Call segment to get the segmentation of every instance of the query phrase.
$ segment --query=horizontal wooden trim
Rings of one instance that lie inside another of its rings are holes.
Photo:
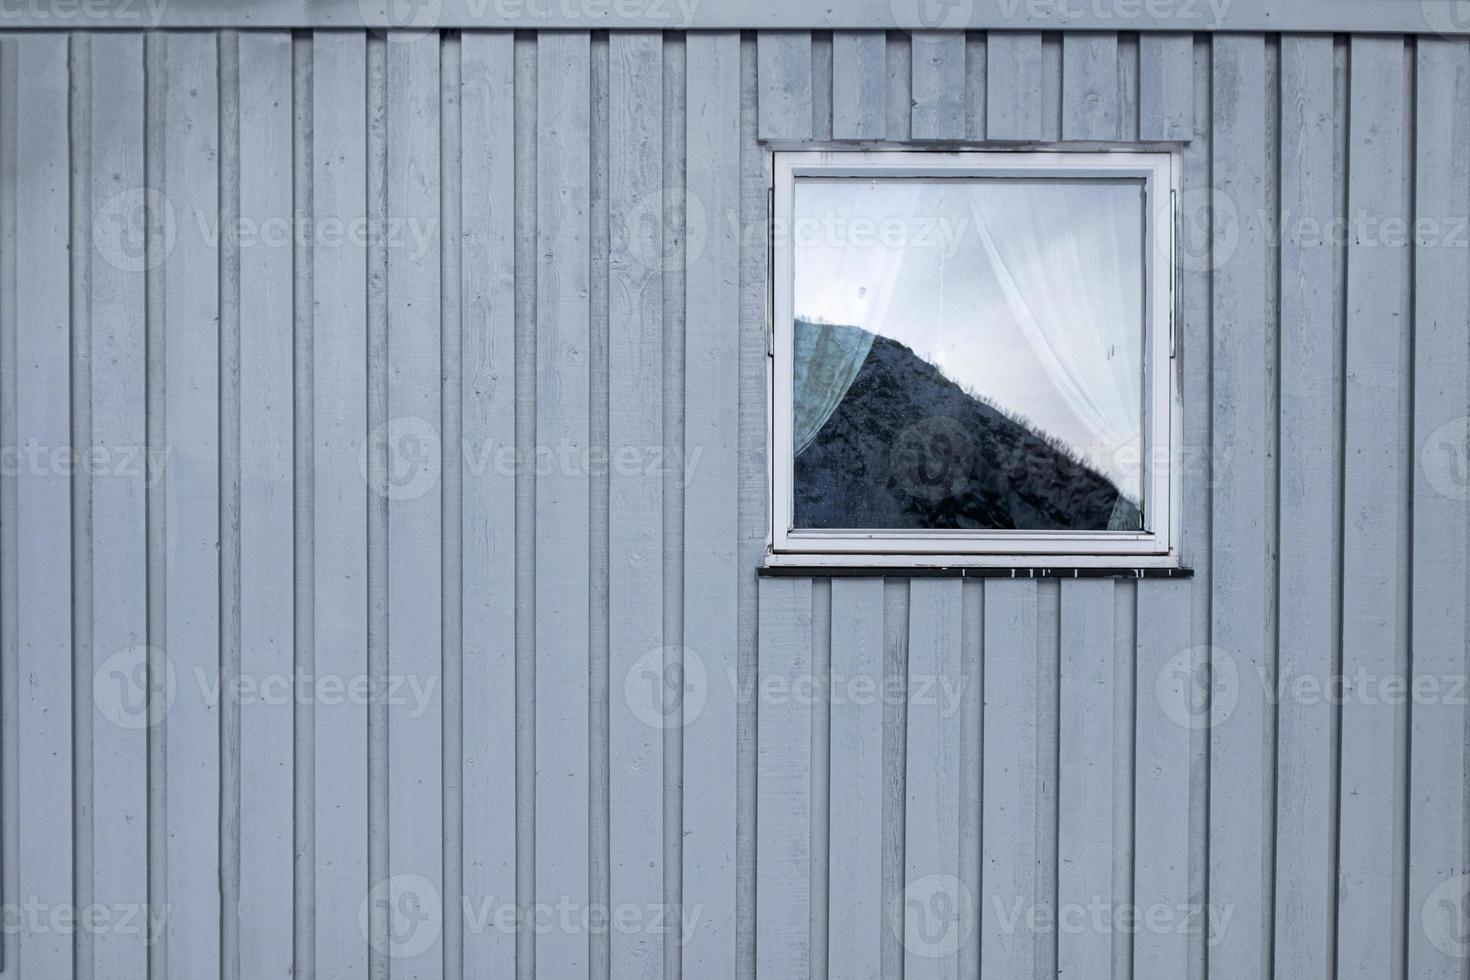
[[[849,29],[1159,31],[1430,33],[1452,36],[1470,35],[1470,22],[1459,0],[1335,0],[1326,3],[1297,0],[956,0],[846,0],[840,4],[821,0],[435,0],[260,0],[236,4],[205,0],[0,0],[0,30],[184,28],[491,29]]]

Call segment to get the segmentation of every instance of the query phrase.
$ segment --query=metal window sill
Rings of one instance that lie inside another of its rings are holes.
[[[1117,579],[1190,579],[1195,575],[1192,568],[1179,565],[1079,565],[1062,563],[1054,565],[980,565],[976,564],[928,565],[886,565],[879,561],[868,564],[795,564],[787,555],[787,560],[779,563],[765,563],[756,570],[759,577],[948,577],[971,578],[1056,579],[1108,578]]]

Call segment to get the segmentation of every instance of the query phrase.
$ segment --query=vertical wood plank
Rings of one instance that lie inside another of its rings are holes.
[[[831,810],[829,840],[835,843],[829,881],[828,960],[829,975],[860,980],[877,980],[880,974],[882,932],[890,926],[882,905],[882,844],[884,792],[883,737],[884,716],[883,579],[835,579],[832,584],[832,684],[846,696],[832,700],[831,735],[830,781],[840,800]]]
[[[443,975],[442,938],[426,946],[417,929],[438,931],[443,907],[442,629],[441,362],[439,214],[440,41],[437,34],[392,36],[387,44],[387,218],[413,231],[407,242],[387,237],[387,430],[373,435],[386,441],[388,516],[388,683],[400,685],[402,696],[388,698],[388,873],[407,885],[402,898],[390,888],[389,924],[391,972],[394,977],[431,978]]]
[[[367,455],[367,259],[365,243],[351,238],[331,245],[318,235],[311,246],[313,300],[311,334],[311,377],[313,568],[312,650],[316,677],[367,677],[367,514],[369,491],[360,455]],[[367,893],[367,705],[345,698],[337,703],[315,703],[311,710],[316,779],[314,783],[314,962],[318,976],[365,973],[368,946],[358,922],[357,910]],[[312,37],[312,226],[361,226],[367,217],[366,44],[361,34],[318,32]]]
[[[514,169],[515,281],[515,425],[517,458],[530,459],[535,450],[537,421],[537,308],[538,282],[537,120],[539,107],[537,92],[537,37],[521,33],[512,42],[514,82],[513,128],[515,135]],[[516,899],[518,908],[527,909],[534,900],[537,874],[534,831],[536,812],[536,618],[534,608],[525,608],[521,598],[536,595],[536,475],[532,467],[520,465],[515,475],[516,621],[516,742]],[[526,973],[534,970],[535,936],[523,929],[516,934],[516,968]]]
[[[219,415],[218,254],[204,231],[218,222],[218,74],[216,40],[212,34],[174,34],[167,37],[164,63],[166,78],[162,119],[164,191],[177,219],[177,238],[163,268],[165,445],[170,453],[164,482],[165,598],[165,651],[179,681],[177,694],[162,725],[166,741],[166,823],[169,847],[166,868],[166,963],[173,976],[209,976],[218,972],[220,959],[219,846],[219,703],[212,695],[219,683]]]
[[[912,34],[912,139],[963,139],[965,135],[966,109],[964,100],[966,71],[965,36],[963,32],[937,31],[917,31]]]
[[[1230,925],[1209,952],[1210,969],[1232,976],[1268,973],[1270,898],[1270,836],[1274,772],[1267,690],[1274,666],[1265,630],[1267,565],[1266,528],[1266,354],[1264,187],[1265,53],[1261,36],[1216,36],[1213,40],[1213,285],[1212,298],[1214,319],[1231,327],[1213,334],[1213,445],[1220,464],[1214,475],[1211,561],[1213,581],[1211,672],[1217,697],[1222,678],[1239,678],[1235,708],[1211,719],[1209,897],[1212,910],[1234,910]]]
[[[979,140],[984,138],[986,122],[985,117],[986,103],[986,39],[984,33],[970,30],[965,37],[966,81],[965,91],[966,139]]]
[[[542,33],[537,40],[537,343],[536,448],[573,461],[570,466],[554,464],[536,480],[536,711],[536,901],[586,906],[588,895],[589,746],[588,741],[589,475],[576,462],[589,446],[589,223],[590,41],[586,32]],[[549,976],[572,976],[587,972],[588,937],[553,931],[536,936],[536,970]]]
[[[1038,947],[1043,939],[1032,931],[1030,916],[1051,907],[1052,882],[1039,880],[1038,797],[1043,776],[1039,768],[1037,719],[1039,699],[1037,632],[1037,586],[1030,580],[989,579],[984,585],[984,688],[982,792],[981,945],[981,977],[1006,978],[1035,976],[1041,967]]]
[[[1041,110],[1041,139],[1051,142],[1061,141],[1062,137],[1062,106],[1063,56],[1061,36],[1054,32],[1045,32],[1042,37],[1042,46],[1040,88]]]
[[[1116,34],[1104,32],[1067,32],[1062,39],[1062,140],[1116,140],[1120,137],[1118,40]]]
[[[885,129],[886,65],[886,37],[882,31],[835,31],[833,35],[833,110],[833,139],[863,140],[883,138]]]
[[[216,33],[218,68],[219,193],[218,230],[214,243],[218,251],[218,318],[219,534],[217,543],[219,574],[219,677],[222,691],[242,691],[245,683],[242,652],[241,514],[242,506],[241,441],[241,254],[243,245],[241,203],[241,79],[239,34],[235,30]],[[236,694],[219,698],[219,808],[220,980],[239,980],[240,956],[241,817],[241,714],[244,698]]]
[[[1182,164],[1180,206],[1176,224],[1175,274],[1178,280],[1179,349],[1183,352],[1181,378],[1186,390],[1209,391],[1213,357],[1211,285],[1209,258],[1212,249],[1210,161],[1213,153],[1212,119],[1213,71],[1212,41],[1202,36],[1193,45],[1194,94],[1192,139],[1181,148]],[[1205,412],[1185,412],[1182,427],[1185,444],[1198,447],[1195,464],[1186,468],[1181,477],[1184,520],[1180,530],[1182,553],[1195,569],[1195,576],[1188,585],[1189,643],[1197,652],[1189,656],[1204,663],[1210,640],[1211,538],[1209,528],[1211,505],[1210,487],[1216,458],[1211,421]],[[1205,725],[1191,726],[1187,830],[1193,843],[1189,850],[1187,876],[1194,913],[1202,916],[1207,897],[1208,855],[1209,729]],[[1206,976],[1206,936],[1199,930],[1182,938],[1188,967],[1186,975],[1195,980]]]
[[[461,980],[465,950],[465,932],[481,928],[478,919],[464,915],[464,841],[465,703],[464,696],[464,479],[465,459],[463,371],[463,175],[465,154],[462,111],[463,40],[461,31],[435,37],[439,48],[438,110],[439,160],[438,205],[433,215],[437,220],[440,279],[440,403],[441,425],[440,495],[441,641],[439,656],[440,700],[442,880],[441,971],[449,980]],[[481,710],[479,705],[470,704],[469,711]]]
[[[811,683],[812,651],[811,580],[795,578],[765,578],[760,581],[758,787],[756,921],[758,976],[807,977],[810,968],[811,784],[811,709],[796,690]]]
[[[1117,70],[1118,140],[1122,142],[1134,142],[1139,140],[1138,130],[1139,118],[1139,38],[1137,34],[1119,34],[1117,44]]]
[[[962,721],[958,696],[963,688],[961,637],[962,580],[917,578],[910,585],[905,833],[905,883],[903,898],[904,977],[958,978],[961,974],[960,955],[976,927],[975,896],[969,892],[960,860],[962,761]]]
[[[461,356],[463,577],[461,586],[465,760],[463,765],[464,893],[474,901],[491,896],[507,901],[515,896],[515,720],[515,628],[517,613],[515,530],[515,471],[504,466],[503,448],[515,445],[516,378],[514,212],[514,70],[511,32],[465,32],[461,39],[461,141],[463,147],[478,147],[476,165],[462,167],[461,290]],[[515,937],[498,928],[465,930],[464,976],[511,975],[515,972]]]
[[[612,905],[659,906],[663,901],[663,733],[666,726],[679,724],[681,705],[665,672],[663,571],[664,509],[662,471],[650,472],[645,458],[651,447],[663,445],[663,323],[661,278],[667,202],[662,185],[663,37],[656,33],[613,33],[609,51],[609,209],[612,245],[609,258],[608,437],[611,460],[635,459],[634,465],[613,465],[610,470],[609,587],[610,723],[610,868]],[[611,969],[615,975],[650,977],[663,975],[663,950],[659,935],[613,932]]]
[[[905,952],[903,946],[903,891],[905,883],[905,848],[907,689],[910,579],[886,578],[883,583],[883,676],[895,694],[884,704],[882,756],[882,850],[881,861],[883,928],[880,938],[880,977],[901,976]]]
[[[739,267],[738,331],[739,421],[739,566],[752,569],[765,553],[767,488],[766,442],[767,408],[766,307],[768,198],[763,165],[763,149],[757,138],[758,92],[756,41],[746,33],[739,44],[740,195],[737,213],[741,216]],[[753,977],[756,966],[755,894],[756,890],[758,743],[758,705],[751,683],[758,678],[759,584],[756,576],[743,574],[737,578],[738,648],[737,751],[737,898],[735,970],[739,977]]]
[[[1341,526],[1338,496],[1339,382],[1342,339],[1336,316],[1333,248],[1319,235],[1337,211],[1334,172],[1333,50],[1329,37],[1283,37],[1281,44],[1281,213],[1287,217],[1282,231],[1280,284],[1279,641],[1279,689],[1286,693],[1306,684],[1328,685],[1337,665],[1337,552]],[[1330,701],[1284,696],[1277,706],[1278,759],[1276,835],[1275,968],[1279,973],[1304,978],[1329,976],[1332,960],[1333,835],[1335,828],[1333,789],[1334,712]]]
[[[833,80],[833,40],[831,31],[813,31],[811,49],[812,79],[812,138],[816,140],[832,140]]]
[[[828,976],[828,948],[823,939],[828,933],[830,864],[832,853],[830,837],[832,794],[830,779],[831,746],[830,742],[832,629],[831,578],[814,578],[812,582],[812,643],[810,696],[802,699],[810,702],[811,741],[809,746],[811,799],[809,810],[809,870],[808,897],[810,976]]]
[[[1403,38],[1354,36],[1350,48],[1348,214],[1357,225],[1348,240],[1343,555],[1341,764],[1338,887],[1338,976],[1379,978],[1401,975],[1405,950],[1403,883],[1406,857],[1407,711],[1402,699],[1383,698],[1385,679],[1405,677],[1408,665],[1407,539],[1406,386],[1409,377],[1408,268],[1407,234],[1394,235],[1385,221],[1406,223],[1404,119],[1405,75]]]
[[[762,140],[798,140],[812,138],[812,62],[810,33],[799,31],[763,31],[758,34],[759,135]]]
[[[734,224],[711,217],[740,213],[740,54],[738,33],[691,34],[687,43],[687,181],[689,208],[701,207],[706,221],[703,244],[686,252],[685,446],[675,463],[684,466],[684,636],[686,658],[700,657],[708,694],[697,714],[689,698],[696,678],[685,663],[683,869],[682,908],[701,911],[701,921],[684,937],[683,968],[688,976],[735,977],[737,787],[730,775],[737,769],[737,711],[738,644],[740,407],[738,365],[740,354],[739,285],[729,271],[739,266],[741,244]]]
[[[117,465],[93,473],[91,490],[92,610],[92,798],[103,803],[92,810],[93,902],[112,907],[147,904],[147,702],[118,700],[115,670],[124,660],[137,670],[147,643],[147,484],[159,472],[147,454],[145,406],[141,393],[146,390],[144,272],[112,243],[146,246],[142,227],[106,226],[106,233],[91,227],[91,408],[92,444]],[[92,39],[91,84],[93,97],[90,190],[93,218],[137,197],[145,184],[143,142],[144,118],[143,45],[141,36],[105,35]],[[105,932],[94,937],[94,968],[103,976],[145,975],[147,967],[147,935]]]
[[[886,72],[886,89],[885,104],[886,138],[895,142],[910,139],[912,96],[912,74],[911,70],[912,52],[910,35],[902,30],[887,33],[885,62]]]
[[[293,445],[293,326],[291,238],[280,233],[292,225],[292,36],[283,32],[239,34],[240,149],[249,161],[239,166],[240,266],[239,273],[240,668],[241,680],[263,696],[242,698],[240,709],[239,971],[242,977],[282,978],[292,976],[293,908],[284,898],[292,890],[293,858],[292,798],[293,794],[293,699],[268,696],[292,676],[294,652]]]
[[[69,209],[68,37],[60,34],[22,36],[6,52],[14,52],[16,169],[14,199],[15,245],[13,302],[15,338],[15,447],[36,447],[35,462],[17,468],[15,482],[17,571],[17,641],[19,798],[14,802],[20,847],[14,902],[35,902],[45,911],[65,910],[73,906],[72,668],[71,485],[68,469],[53,463],[71,450],[71,418]],[[10,942],[18,975],[53,980],[72,977],[74,966],[72,935],[47,925],[44,919],[25,923]]]
[[[6,801],[19,799],[19,687],[16,495],[17,471],[0,468],[0,791]],[[18,184],[18,38],[0,39],[0,295],[15,296],[17,232],[15,206]],[[4,445],[16,445],[16,315],[14,303],[0,303],[0,438]],[[18,892],[19,824],[15,806],[7,806],[0,814],[0,899]],[[18,934],[0,938],[0,971],[16,972]]]
[[[1414,263],[1414,388],[1413,446],[1422,463],[1414,468],[1412,550],[1414,584],[1411,627],[1413,690],[1425,693],[1413,697],[1409,788],[1410,832],[1408,858],[1408,977],[1447,980],[1464,976],[1465,959],[1455,955],[1456,927],[1470,861],[1466,848],[1469,819],[1463,781],[1446,775],[1467,771],[1465,699],[1450,695],[1466,672],[1467,516],[1467,414],[1470,410],[1470,363],[1464,328],[1470,320],[1470,295],[1465,274],[1464,237],[1454,233],[1470,213],[1470,127],[1462,107],[1470,101],[1470,47],[1464,42],[1421,37],[1417,43],[1414,203],[1417,235]],[[1425,928],[1413,928],[1418,915]]]
[[[986,80],[986,138],[993,140],[1035,140],[1041,138],[1042,114],[1042,40],[1040,32],[991,32],[987,37]]]
[[[1065,580],[1060,583],[1060,717],[1058,779],[1058,907],[1065,910],[1114,907],[1113,854],[1121,827],[1114,826],[1114,791],[1115,737],[1113,647],[1114,627],[1114,586],[1110,580]],[[1062,927],[1058,936],[1058,969],[1068,977],[1110,977],[1116,932],[1093,929],[1090,925],[1080,930]]]
[[[1191,35],[1144,32],[1138,38],[1139,140],[1189,140],[1193,131],[1193,41]]]
[[[978,579],[964,580],[959,610],[960,628],[960,671],[957,691],[947,694],[959,716],[960,737],[958,790],[959,794],[959,866],[960,894],[968,893],[978,904],[981,896],[982,845],[983,715],[983,674],[984,582]],[[962,929],[958,945],[958,972],[961,977],[978,977],[980,966],[980,909],[976,904],[967,927]]]
[[[1191,848],[1190,813],[1191,741],[1196,717],[1191,711],[1194,679],[1190,673],[1190,585],[1185,582],[1160,582],[1138,589],[1135,742],[1134,905],[1141,910],[1156,908],[1182,910],[1190,903],[1189,872]],[[1133,974],[1139,977],[1188,977],[1188,936],[1175,929],[1142,929],[1134,937]]]

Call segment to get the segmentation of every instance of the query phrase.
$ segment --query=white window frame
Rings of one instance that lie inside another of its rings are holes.
[[[771,158],[773,221],[769,381],[770,489],[768,566],[899,567],[1115,567],[1138,568],[1177,567],[1181,412],[1173,306],[1174,203],[1179,173],[1177,154],[1164,151],[973,150],[940,151],[893,149],[776,151]],[[804,177],[926,177],[1142,179],[1145,193],[1144,264],[1145,281],[1144,470],[1146,532],[1021,530],[945,531],[793,529],[793,311],[794,265],[791,235],[775,232],[792,228],[795,181]]]

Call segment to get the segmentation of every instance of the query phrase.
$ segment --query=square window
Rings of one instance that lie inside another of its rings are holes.
[[[839,564],[1157,565],[1174,563],[1177,489],[1172,479],[1178,417],[1171,331],[1172,158],[1168,153],[886,151],[781,151],[774,155],[772,557],[774,563]]]

